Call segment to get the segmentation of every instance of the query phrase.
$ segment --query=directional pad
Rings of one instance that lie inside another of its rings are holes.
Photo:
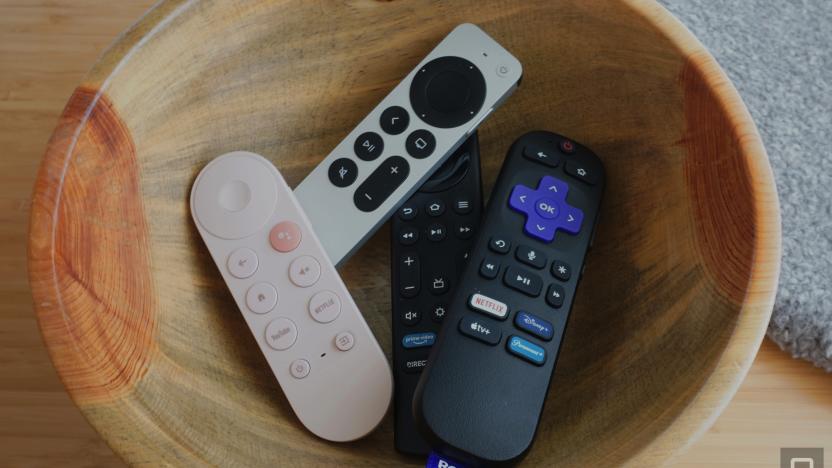
[[[568,204],[566,200],[569,188],[565,182],[550,176],[544,176],[540,181],[537,188],[533,189],[522,185],[516,185],[513,189],[509,199],[509,207],[526,215],[526,222],[524,228],[525,234],[548,243],[554,239],[557,230],[562,230],[571,234],[577,234],[580,230],[584,215],[582,210]]]

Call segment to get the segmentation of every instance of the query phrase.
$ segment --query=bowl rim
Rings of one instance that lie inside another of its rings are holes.
[[[781,228],[779,204],[773,173],[760,136],[748,110],[728,77],[702,43],[670,12],[654,0],[622,0],[622,3],[667,39],[702,77],[708,89],[712,91],[735,132],[740,154],[747,164],[754,211],[754,232],[758,234],[753,247],[753,261],[744,299],[735,326],[712,370],[690,401],[656,437],[641,447],[623,463],[629,466],[657,465],[667,462],[694,444],[712,425],[731,400],[749,371],[764,337],[774,304],[780,270]],[[41,301],[36,292],[45,288],[43,278],[35,277],[33,264],[44,261],[44,254],[53,262],[54,237],[48,246],[35,239],[45,226],[36,224],[33,214],[38,208],[38,201],[48,201],[51,197],[38,187],[51,185],[43,179],[55,180],[55,175],[45,170],[51,159],[66,170],[73,153],[73,144],[64,152],[46,150],[35,182],[30,213],[28,252],[28,268],[38,326],[51,359],[66,390],[85,418],[114,452],[127,461],[136,455],[124,449],[106,432],[107,424],[99,425],[93,415],[94,410],[79,390],[66,385],[66,371],[55,356],[62,351],[55,343],[47,340],[44,332],[46,316],[56,305]],[[104,94],[112,77],[116,76],[135,51],[201,0],[159,0],[109,45],[78,86],[89,85]],[[91,109],[97,105],[99,99],[93,99],[85,111],[85,117],[73,123],[76,137],[85,125]],[[52,132],[53,139],[63,123]],[[50,234],[40,234],[44,238],[50,238]]]

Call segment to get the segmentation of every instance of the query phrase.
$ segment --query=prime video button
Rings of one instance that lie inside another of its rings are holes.
[[[417,333],[405,335],[402,340],[403,347],[408,349],[426,347],[432,346],[434,343],[436,338],[436,334],[432,332],[425,332],[421,333]]]
[[[510,353],[539,366],[543,365],[545,361],[545,350],[541,347],[529,341],[517,336],[511,336],[508,341],[507,348]]]

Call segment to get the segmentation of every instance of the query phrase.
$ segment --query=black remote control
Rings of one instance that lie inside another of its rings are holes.
[[[393,352],[395,383],[395,447],[399,452],[415,455],[427,455],[429,447],[416,430],[412,415],[412,397],[421,372],[446,314],[449,301],[472,246],[474,235],[482,215],[482,196],[478,140],[475,132],[398,211],[391,223],[391,248],[393,332]]]
[[[604,186],[604,172],[600,159],[588,149],[560,135],[539,131],[524,135],[511,146],[490,199],[485,216],[466,267],[447,312],[446,321],[419,382],[413,402],[414,416],[418,428],[436,451],[470,464],[513,464],[528,452],[536,431],[587,252],[592,238]]]

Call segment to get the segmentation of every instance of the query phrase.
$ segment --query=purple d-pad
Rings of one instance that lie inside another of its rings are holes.
[[[569,188],[565,182],[550,176],[544,176],[539,183],[537,189],[532,189],[523,185],[516,185],[513,189],[509,199],[509,207],[526,215],[526,221],[524,230],[527,235],[549,243],[554,239],[556,231],[559,229],[571,234],[577,234],[580,230],[584,214],[582,210],[568,204],[566,199]]]

